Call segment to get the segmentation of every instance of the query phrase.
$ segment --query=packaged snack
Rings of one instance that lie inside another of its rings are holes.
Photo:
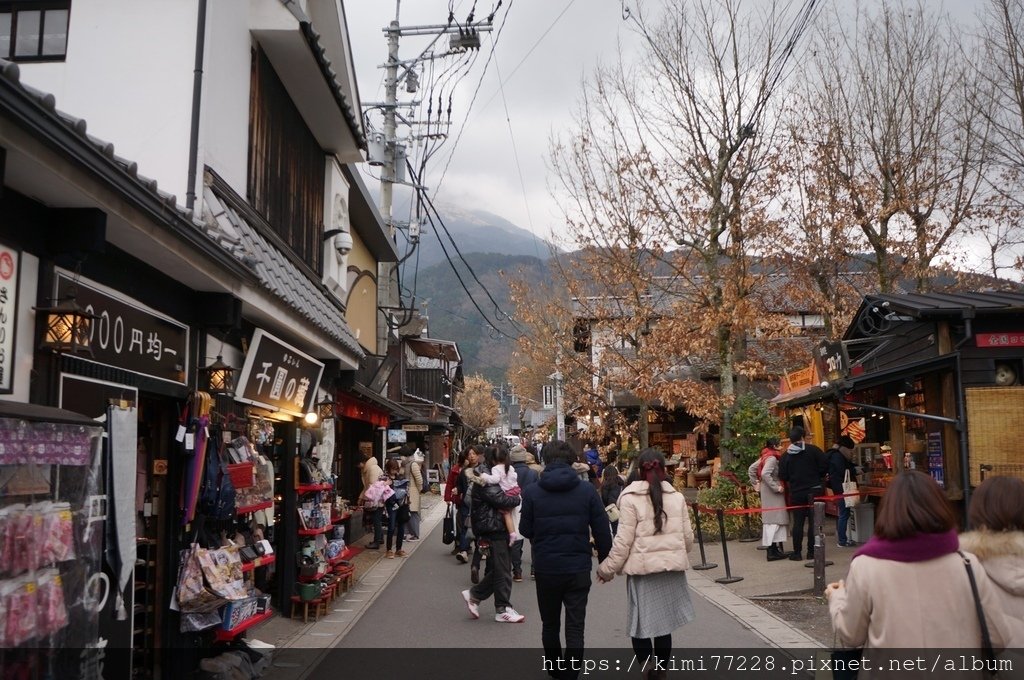
[[[73,534],[73,519],[69,503],[55,503],[42,516],[42,547],[40,551],[42,565],[53,564],[75,558]]]
[[[36,567],[36,560],[39,553],[36,549],[36,534],[35,520],[36,516],[29,507],[14,513],[11,519],[10,535],[11,561],[9,573],[16,575]]]
[[[65,603],[62,579],[57,569],[48,569],[39,573],[37,580],[37,636],[42,637],[49,636],[63,629],[68,624],[68,615]]]
[[[37,637],[37,596],[38,590],[34,578],[24,577],[7,582],[7,612],[5,618],[6,637],[8,645],[15,647],[20,645],[27,641]]]
[[[22,504],[16,504],[0,509],[0,574],[8,574],[13,572],[15,534],[15,516],[25,508]]]

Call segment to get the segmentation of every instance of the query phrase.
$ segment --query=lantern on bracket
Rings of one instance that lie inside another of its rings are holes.
[[[200,385],[205,385],[206,390],[211,393],[222,394],[229,394],[233,393],[234,387],[234,375],[237,370],[224,362],[222,355],[217,355],[216,360],[207,366],[198,369]]]
[[[35,312],[45,315],[45,327],[39,349],[47,349],[56,353],[92,355],[91,340],[95,316],[84,309],[77,302],[73,294],[51,307],[37,308]]]
[[[316,408],[321,421],[327,420],[335,418],[335,403],[329,394],[320,401],[316,403]]]

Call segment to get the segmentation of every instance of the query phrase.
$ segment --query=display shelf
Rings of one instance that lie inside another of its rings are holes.
[[[351,518],[352,514],[351,511],[339,516],[332,517],[331,524],[339,524],[346,521]]]
[[[266,566],[275,562],[276,560],[276,553],[259,557],[251,562],[243,563],[241,568],[242,572],[247,572],[252,571],[257,568]]]
[[[247,619],[237,626],[229,631],[221,629],[217,629],[215,633],[215,640],[218,642],[226,642],[232,640],[246,630],[270,618],[273,616],[273,609],[269,608],[261,614],[257,614]]]
[[[314,492],[331,490],[335,487],[332,483],[323,483],[319,484],[308,484],[298,485],[295,491],[299,494],[313,493]]]
[[[352,557],[355,553],[347,545],[344,550],[335,557],[328,560],[329,565],[333,566]]]
[[[328,573],[325,571],[319,571],[315,576],[309,577],[298,576],[297,579],[300,583],[310,583],[318,581],[324,577]]]
[[[311,529],[298,529],[298,535],[303,536],[314,536],[327,533],[333,529],[333,525],[329,524],[323,527]]]
[[[274,504],[273,500],[263,502],[252,505],[240,507],[236,509],[236,515],[244,515],[266,509],[272,508]]]

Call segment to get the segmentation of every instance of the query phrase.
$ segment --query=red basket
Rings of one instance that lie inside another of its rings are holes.
[[[233,486],[237,489],[242,489],[251,487],[254,483],[254,464],[250,462],[244,463],[226,465]]]

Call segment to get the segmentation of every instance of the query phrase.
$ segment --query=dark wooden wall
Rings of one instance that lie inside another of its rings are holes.
[[[295,106],[264,52],[257,47],[253,50],[251,72],[250,118],[250,141],[248,165],[248,201],[260,212],[289,247],[316,273],[321,273],[325,170],[325,154]]]

